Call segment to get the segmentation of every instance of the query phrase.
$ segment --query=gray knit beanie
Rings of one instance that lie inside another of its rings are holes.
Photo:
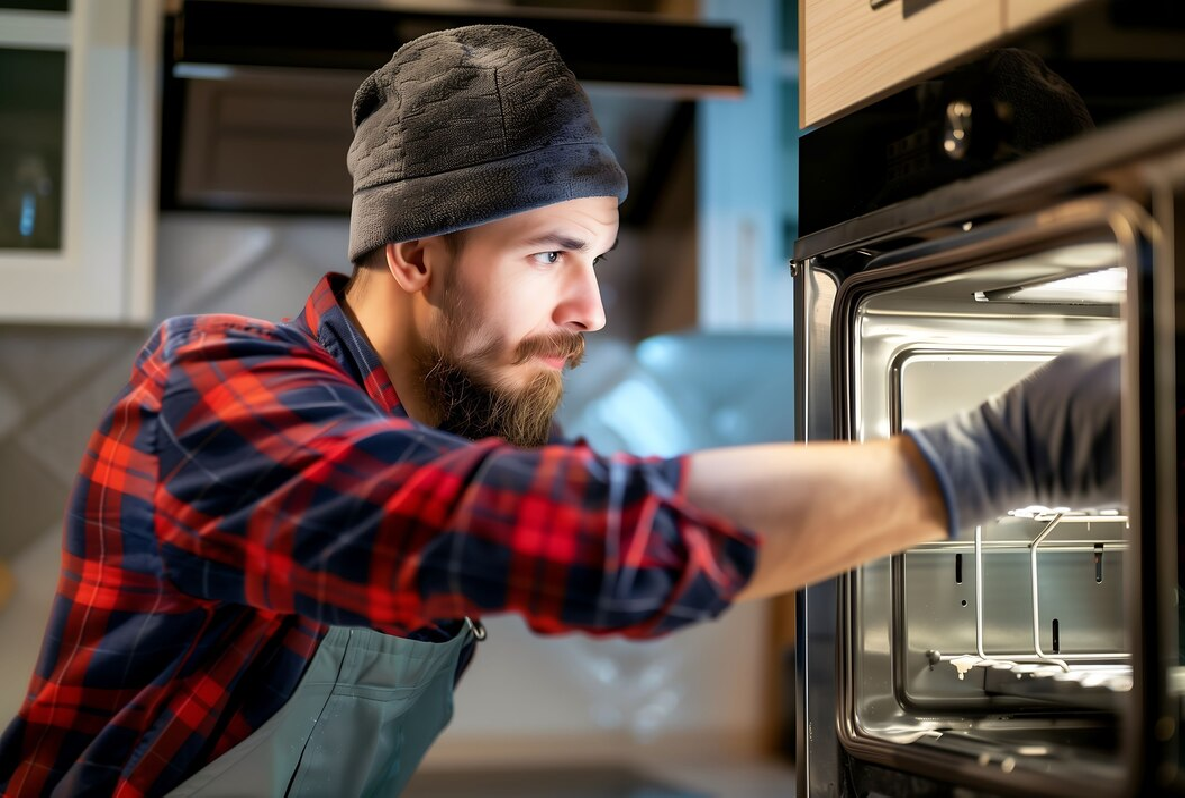
[[[354,182],[348,257],[353,261],[386,244],[448,233],[554,203],[591,196],[613,196],[625,200],[627,179],[595,120],[588,97],[549,41],[534,31],[514,26],[476,25],[429,33],[403,45],[387,64],[365,79],[353,100],[354,139],[346,160]]]

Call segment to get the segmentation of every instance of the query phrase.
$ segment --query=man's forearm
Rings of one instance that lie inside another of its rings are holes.
[[[901,437],[867,443],[774,444],[702,451],[691,455],[687,488],[691,502],[760,533],[764,540],[753,579],[740,596],[741,600],[783,593],[851,568],[863,562],[928,541],[944,539],[947,527],[946,509],[930,469],[910,440]]]

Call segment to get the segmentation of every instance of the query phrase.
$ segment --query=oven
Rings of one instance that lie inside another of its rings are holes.
[[[818,229],[798,238],[794,256],[797,436],[801,441],[872,440],[973,407],[1060,352],[1110,328],[1123,330],[1122,463],[1125,500],[1120,509],[1026,507],[969,531],[964,540],[922,545],[808,587],[799,593],[796,656],[799,795],[1164,795],[1185,793],[1181,731],[1185,670],[1179,649],[1178,570],[1178,408],[1184,407],[1176,354],[1185,286],[1185,103],[1167,102],[1014,161]]]

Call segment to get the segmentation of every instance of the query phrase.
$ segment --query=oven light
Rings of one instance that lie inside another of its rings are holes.
[[[1122,267],[1113,267],[1067,277],[993,289],[974,293],[975,300],[981,302],[999,301],[1064,304],[1118,304],[1124,297],[1126,286],[1126,269]]]
[[[1076,510],[1066,506],[1048,507],[1041,505],[1031,505],[1027,507],[1008,510],[1007,517],[1045,522],[1058,519],[1062,522],[1099,520],[1122,521],[1128,520],[1121,509],[1112,507],[1100,508],[1092,508],[1085,510]]]
[[[1071,512],[1071,507],[1048,507],[1041,505],[1031,505],[1029,506],[1008,511],[1008,515],[1015,516],[1015,517],[1032,519],[1043,518],[1049,516],[1062,515]]]

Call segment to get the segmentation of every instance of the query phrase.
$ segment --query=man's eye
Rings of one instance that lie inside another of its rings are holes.
[[[551,251],[553,252],[538,253],[532,256],[536,263],[543,265],[553,265],[559,262],[561,258],[561,253],[557,251]]]

